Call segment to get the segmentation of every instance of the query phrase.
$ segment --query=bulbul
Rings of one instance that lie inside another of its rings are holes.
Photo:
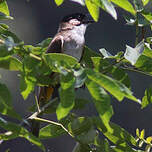
[[[84,48],[85,41],[85,37],[84,37],[86,29],[89,24],[94,22],[90,17],[84,14],[80,13],[76,13],[64,17],[59,25],[58,31],[56,35],[55,35],[47,49],[46,53],[63,53],[74,57],[78,59],[78,61],[80,61],[82,57]],[[51,98],[54,88],[50,86],[48,87],[41,87],[38,99],[39,105],[42,106],[45,101],[45,103]],[[33,122],[32,127],[32,133],[36,136],[40,135],[39,134],[39,128],[38,123]],[[51,73],[50,77],[50,79],[52,75]]]

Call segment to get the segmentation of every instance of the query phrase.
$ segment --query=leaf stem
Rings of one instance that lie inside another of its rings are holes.
[[[31,53],[28,55],[30,56],[40,61],[41,61],[41,58]]]

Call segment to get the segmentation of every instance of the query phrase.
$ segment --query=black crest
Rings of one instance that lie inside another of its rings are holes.
[[[65,16],[62,20],[62,22],[67,22],[71,20],[72,19],[76,19],[80,21],[82,21],[85,17],[85,15],[81,13],[74,13],[76,14],[72,14]]]

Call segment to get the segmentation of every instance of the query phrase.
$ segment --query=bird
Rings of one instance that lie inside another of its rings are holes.
[[[74,14],[67,15],[62,19],[59,25],[58,30],[56,34],[50,43],[46,51],[46,53],[63,53],[71,56],[74,57],[80,62],[82,58],[84,50],[85,40],[85,33],[87,28],[89,24],[94,23],[94,21],[88,14],[78,13],[72,13]],[[38,99],[39,106],[41,107],[51,98],[54,91],[54,87],[50,86],[46,86],[44,87],[40,87],[40,89]],[[38,137],[39,135],[39,122],[37,122],[33,121],[31,129],[32,134]],[[55,74],[53,73],[51,73],[50,78]]]

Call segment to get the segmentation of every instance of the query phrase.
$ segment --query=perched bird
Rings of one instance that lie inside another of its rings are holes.
[[[64,17],[61,22],[59,26],[57,34],[55,35],[47,49],[46,53],[63,53],[74,57],[78,59],[78,61],[80,61],[82,57],[84,48],[85,40],[84,36],[85,34],[86,29],[89,24],[94,22],[91,17],[81,13],[76,13]],[[42,106],[44,101],[46,102],[47,101],[51,98],[54,88],[50,86],[48,87],[41,87],[38,99],[39,105]],[[32,133],[36,136],[39,136],[39,126],[37,121],[37,123],[33,121],[31,129],[32,129]],[[51,79],[51,75],[52,75],[51,73],[50,77]]]

